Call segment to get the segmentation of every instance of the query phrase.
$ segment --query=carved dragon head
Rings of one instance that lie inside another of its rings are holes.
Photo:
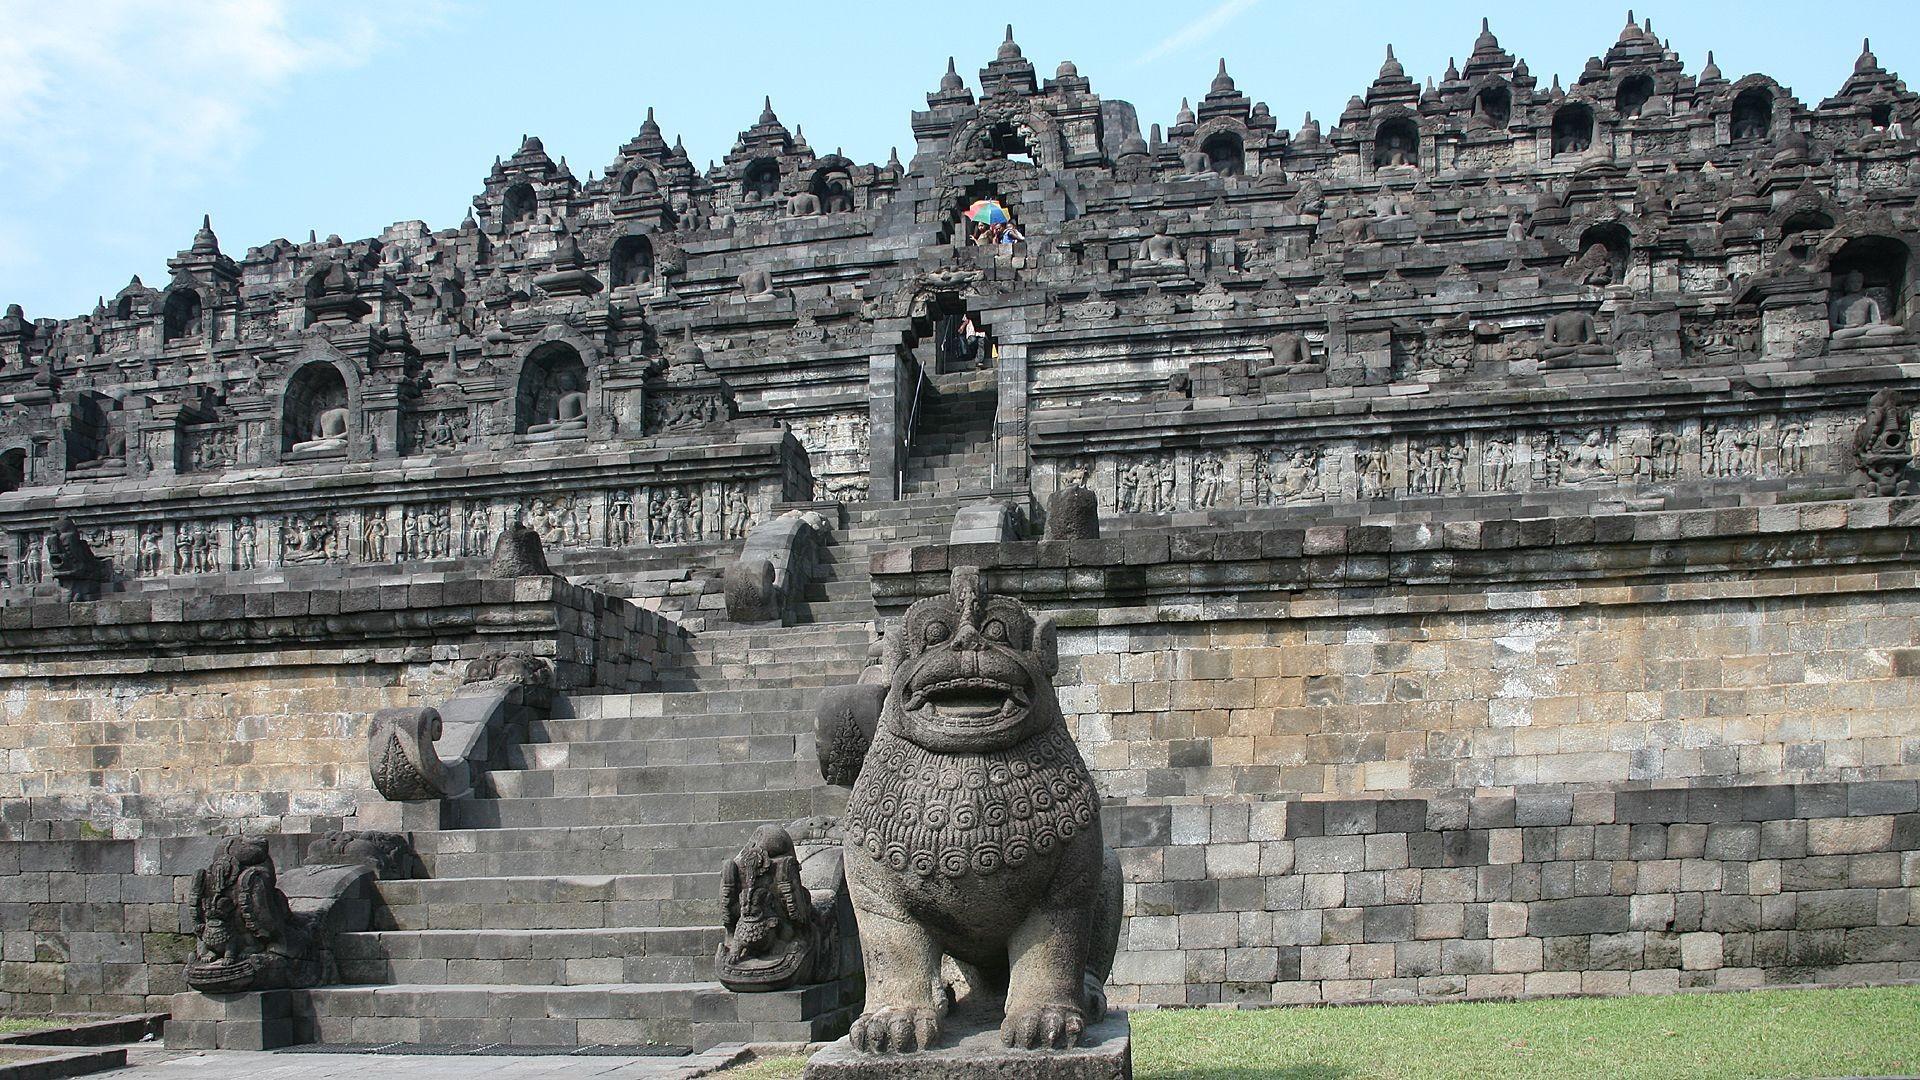
[[[1019,600],[987,593],[977,567],[956,567],[949,596],[923,598],[909,608],[899,632],[888,636],[891,684],[881,722],[895,734],[934,752],[984,752],[1012,747],[1062,721],[1052,679],[1058,667],[1055,627],[1050,619],[1039,619]]]

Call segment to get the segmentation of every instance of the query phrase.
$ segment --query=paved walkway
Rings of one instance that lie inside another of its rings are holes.
[[[378,1080],[383,1077],[410,1080],[530,1080],[562,1077],[601,1080],[684,1080],[707,1075],[742,1055],[738,1049],[723,1048],[683,1057],[607,1057],[559,1055],[520,1057],[290,1053],[230,1051],[168,1051],[160,1047],[139,1046],[130,1049],[128,1068],[95,1075],[133,1080]]]

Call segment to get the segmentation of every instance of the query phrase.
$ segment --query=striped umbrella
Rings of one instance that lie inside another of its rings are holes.
[[[974,202],[968,209],[966,215],[969,220],[979,223],[990,224],[1001,224],[1010,222],[1011,218],[1005,207],[995,199],[984,199]]]

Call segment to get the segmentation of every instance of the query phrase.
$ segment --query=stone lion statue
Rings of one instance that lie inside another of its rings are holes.
[[[1105,1013],[1104,983],[1114,958],[1122,913],[1119,859],[1103,844],[1097,792],[1063,720],[1052,680],[1057,668],[1055,628],[1016,600],[987,593],[977,567],[955,569],[950,594],[916,601],[887,641],[888,692],[842,821],[846,834],[845,870],[868,974],[866,1012],[851,1025],[850,1042],[860,1051],[913,1051],[934,1046],[951,1000],[942,958],[954,960],[975,992],[1006,993],[1001,1038],[1010,1048],[1068,1048]]]

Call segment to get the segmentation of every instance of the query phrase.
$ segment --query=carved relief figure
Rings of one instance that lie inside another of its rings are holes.
[[[153,576],[161,573],[162,551],[162,526],[156,524],[140,526],[136,559],[136,573],[142,576]]]
[[[1219,503],[1223,487],[1224,462],[1216,455],[1208,454],[1196,457],[1192,464],[1192,502],[1195,509],[1213,508]]]
[[[363,556],[367,561],[384,561],[387,557],[388,525],[386,512],[382,509],[368,510],[362,524]]]
[[[255,570],[257,563],[257,529],[254,519],[251,515],[244,515],[235,522],[232,532],[234,549],[234,568],[238,570]]]
[[[1805,429],[1802,424],[1790,421],[1779,428],[1777,435],[1777,444],[1779,470],[1782,475],[1798,475],[1806,472],[1806,454]]]
[[[1391,489],[1389,450],[1382,446],[1363,446],[1355,450],[1354,460],[1358,483],[1357,494],[1361,500],[1381,499],[1389,497]]]
[[[181,574],[193,572],[194,527],[192,522],[182,522],[176,526],[172,573]]]
[[[293,513],[284,518],[281,525],[281,549],[283,563],[295,563],[330,560],[333,556],[334,528],[331,514]]]
[[[36,532],[26,534],[23,540],[19,565],[19,579],[22,585],[36,585],[44,582],[43,571],[45,556],[45,547],[43,534]]]
[[[1603,431],[1594,430],[1586,433],[1570,451],[1566,451],[1563,469],[1564,480],[1571,483],[1601,483],[1614,481],[1616,477],[1611,469],[1611,448],[1605,443]]]
[[[667,493],[662,489],[653,489],[648,495],[647,507],[648,511],[649,541],[656,545],[672,542],[670,521],[671,513]]]
[[[462,552],[464,556],[475,557],[487,555],[492,547],[491,523],[492,517],[490,509],[486,504],[476,502],[468,505],[465,515],[464,542]]]
[[[1511,435],[1503,434],[1487,438],[1482,447],[1482,490],[1496,492],[1510,490],[1511,472],[1515,457],[1515,442]]]
[[[633,521],[633,497],[631,491],[619,490],[609,494],[606,532],[608,546],[625,547],[631,542]]]
[[[1287,456],[1286,461],[1279,474],[1279,495],[1282,502],[1306,501],[1321,497],[1324,493],[1321,483],[1321,454],[1316,448],[1296,447]]]
[[[750,521],[750,510],[744,489],[738,485],[728,485],[723,488],[722,503],[722,539],[744,539],[748,532]]]

